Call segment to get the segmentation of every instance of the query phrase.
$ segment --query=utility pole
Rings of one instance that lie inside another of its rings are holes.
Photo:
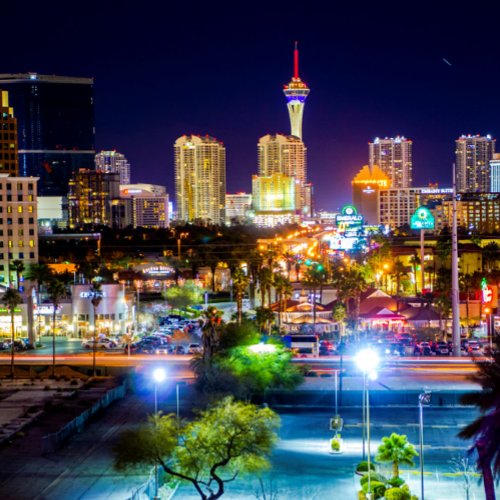
[[[452,288],[451,293],[452,297],[452,336],[453,356],[460,357],[461,353],[460,346],[461,337],[460,336],[460,319],[459,296],[458,263],[458,245],[457,222],[457,198],[456,175],[456,171],[455,164],[453,164],[453,184],[452,207],[452,261],[451,265],[452,279]]]

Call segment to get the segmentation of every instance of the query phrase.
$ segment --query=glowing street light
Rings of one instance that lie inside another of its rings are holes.
[[[276,349],[275,345],[270,344],[266,344],[262,342],[258,344],[252,345],[247,348],[254,353],[259,354],[264,354],[273,353],[277,350]]]
[[[356,356],[355,360],[358,367],[363,372],[363,460],[365,457],[365,429],[366,427],[367,450],[368,476],[368,487],[367,498],[371,500],[371,471],[370,430],[370,418],[369,395],[369,388],[368,379],[373,380],[377,379],[377,374],[376,370],[380,361],[378,353],[371,349],[367,348],[359,352]],[[365,414],[366,416],[366,423],[365,420]]]

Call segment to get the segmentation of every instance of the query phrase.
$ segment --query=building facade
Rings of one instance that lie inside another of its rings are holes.
[[[6,174],[0,174],[0,284],[8,286],[17,279],[16,273],[9,269],[13,260],[21,260],[26,268],[31,264],[38,262],[38,234],[37,211],[37,178],[10,177]]]
[[[226,219],[226,224],[230,225],[234,222],[243,222],[247,218],[252,207],[252,194],[245,193],[241,192],[242,193],[230,194],[226,194],[226,207],[225,211]]]
[[[69,183],[68,205],[69,227],[74,228],[89,226],[119,226],[116,220],[117,216],[113,212],[114,200],[119,199],[120,194],[119,177],[119,173],[106,173],[98,171],[82,169],[74,174]]]
[[[114,150],[112,151],[101,151],[95,155],[95,164],[96,170],[108,173],[119,173],[120,185],[126,185],[130,184],[130,164],[124,155]]]
[[[369,163],[371,169],[376,165],[386,174],[390,180],[392,188],[408,188],[412,186],[412,141],[402,136],[396,136],[398,137],[381,139],[377,137],[372,143],[369,143]]]
[[[128,205],[125,211],[127,215],[121,222],[119,226],[124,227],[131,225],[135,228],[139,227],[150,228],[165,228],[169,226],[169,197],[164,186],[144,184],[131,184],[127,185],[120,185],[120,199]]]
[[[489,163],[490,177],[490,192],[495,193],[500,193],[500,154],[494,152],[493,156],[493,160],[492,158]]]
[[[494,158],[496,140],[489,136],[479,136],[463,135],[455,141],[456,167],[456,172],[457,192],[469,192],[476,193],[489,192],[491,187],[490,166],[490,161]]]
[[[295,42],[294,57],[294,74],[288,85],[284,85],[283,91],[286,98],[290,121],[291,135],[296,137],[302,140],[302,130],[303,114],[306,100],[310,92],[310,90],[306,83],[301,80],[299,76],[299,54],[297,44]]]
[[[0,173],[5,173],[14,176],[18,176],[18,148],[17,125],[17,121],[15,117],[13,108],[9,106],[9,99],[8,92],[0,90]]]
[[[224,224],[225,218],[226,170],[226,151],[224,145],[216,139],[210,136],[184,135],[176,140],[174,147],[175,175],[177,220],[186,222],[197,221],[214,224]]]
[[[352,181],[352,198],[353,204],[363,216],[366,224],[376,225],[380,223],[379,205],[378,194],[381,189],[387,189],[390,185],[390,178],[376,165],[371,167],[365,164]]]
[[[288,136],[280,134],[269,134],[260,138],[258,144],[258,168],[259,176],[264,177],[269,177],[275,174],[280,174],[287,177],[293,178],[295,183],[295,197],[293,210],[299,215],[307,216],[311,214],[310,199],[310,189],[307,180],[307,149],[302,141],[297,137],[292,135]]]
[[[275,173],[269,176],[252,176],[252,201],[254,212],[254,223],[259,226],[273,227],[275,225],[295,222],[297,218],[295,214],[295,179],[280,173]]]
[[[39,178],[38,193],[45,196],[67,195],[69,181],[73,173],[81,168],[94,169],[95,135],[93,93],[93,79],[39,75],[35,73],[25,74],[0,74],[0,89],[8,90],[10,103],[13,107],[17,118],[19,155],[19,176]]]

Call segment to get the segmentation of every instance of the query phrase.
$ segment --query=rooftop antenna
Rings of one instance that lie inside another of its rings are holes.
[[[299,58],[298,47],[298,43],[299,42],[295,41],[294,56],[294,79],[299,79]]]

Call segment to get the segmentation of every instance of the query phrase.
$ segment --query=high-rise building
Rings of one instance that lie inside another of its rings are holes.
[[[387,189],[390,185],[390,178],[376,165],[370,168],[368,165],[365,165],[352,180],[352,200],[359,213],[363,215],[364,219],[367,224],[379,224],[380,219],[378,201],[378,194],[381,189]]]
[[[252,206],[252,194],[240,192],[235,194],[226,194],[226,205],[225,210],[226,220],[226,224],[229,225],[234,222],[241,222],[245,220]]]
[[[17,121],[15,117],[13,108],[9,106],[9,99],[8,92],[0,90],[0,173],[18,176],[18,149],[17,126]]]
[[[5,173],[0,173],[0,283],[8,285],[16,279],[15,272],[11,269],[9,274],[10,263],[14,260],[21,260],[26,268],[31,264],[38,262],[38,235],[37,212],[37,178],[10,177]]]
[[[119,198],[120,194],[118,173],[106,173],[93,170],[88,170],[82,169],[75,173],[69,183],[68,204],[69,227],[74,228],[88,226],[120,226],[119,222],[115,219],[120,216],[113,213],[113,202]]]
[[[489,163],[490,171],[490,191],[493,193],[500,193],[500,153],[494,153],[492,158]]]
[[[412,186],[412,141],[407,139],[403,136],[396,136],[398,137],[381,139],[376,137],[372,143],[369,143],[369,163],[371,169],[376,165],[387,175],[393,188],[407,188]]]
[[[268,177],[274,174],[281,174],[293,178],[295,183],[295,195],[294,210],[301,215],[310,215],[311,211],[310,206],[310,196],[308,196],[307,177],[307,149],[302,141],[297,137],[292,135],[288,136],[280,134],[269,134],[260,138],[258,144],[258,162],[259,176],[264,177]]]
[[[176,201],[177,219],[184,222],[195,221],[216,224],[224,224],[225,218],[226,170],[226,151],[224,145],[216,139],[210,136],[184,135],[176,140],[174,146]]]
[[[130,164],[124,155],[114,150],[110,151],[101,151],[95,155],[95,162],[96,170],[108,173],[119,173],[120,179],[120,185],[126,185],[130,184]]]
[[[136,227],[155,228],[167,228],[169,225],[169,216],[168,212],[169,206],[169,197],[164,186],[144,184],[132,184],[130,185],[120,185],[120,197],[122,202],[126,202],[127,207],[126,212],[127,216],[123,218],[120,225],[125,226],[132,225],[135,229]]]
[[[456,179],[458,192],[489,192],[491,187],[490,172],[490,160],[492,160],[495,152],[495,144],[496,140],[489,135],[485,136],[479,136],[463,135],[455,141],[456,147],[455,151],[456,155]]]
[[[81,168],[94,169],[95,137],[93,95],[93,79],[39,75],[35,73],[25,74],[0,74],[0,88],[8,90],[10,103],[14,108],[18,126],[19,164],[19,176],[39,176],[38,194],[42,196],[67,195],[69,180],[74,172]]]
[[[309,94],[310,90],[305,82],[302,81],[299,76],[299,55],[297,46],[297,42],[295,42],[294,57],[294,74],[288,85],[284,85],[284,93],[286,98],[290,121],[291,131],[291,135],[295,136],[302,140],[302,125],[305,102]]]
[[[295,210],[295,189],[296,183],[294,178],[280,173],[273,173],[268,176],[252,176],[252,202],[255,213],[254,221],[256,225],[272,227],[278,224],[282,224],[296,221]]]

